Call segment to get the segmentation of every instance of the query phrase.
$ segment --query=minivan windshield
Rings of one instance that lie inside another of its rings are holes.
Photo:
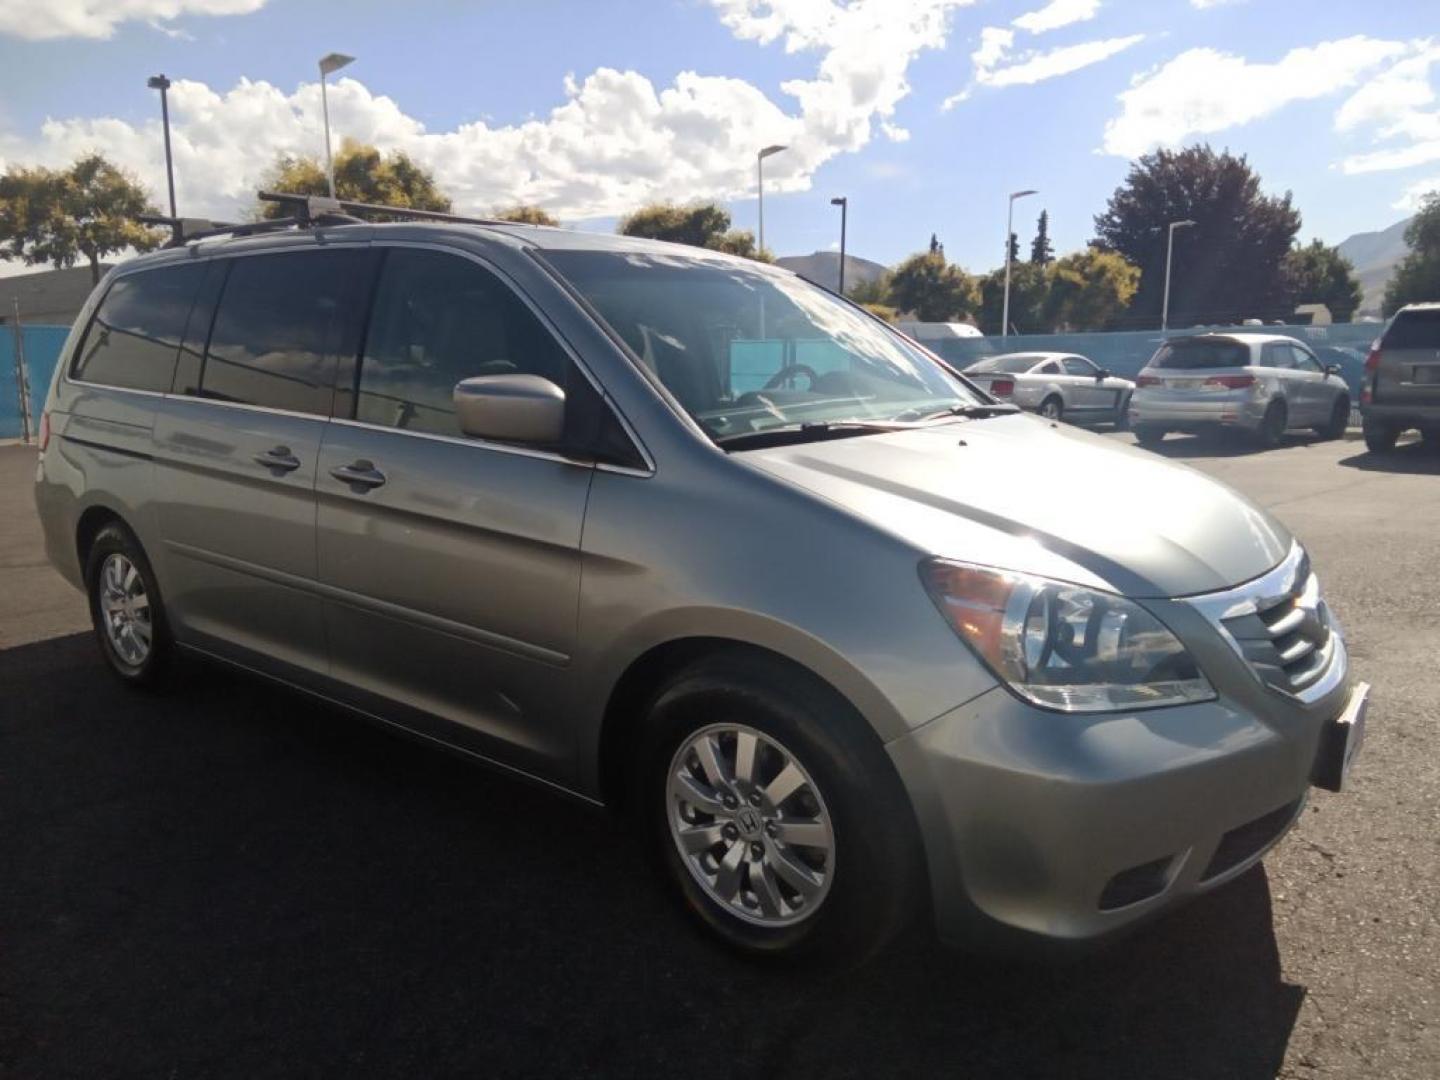
[[[1148,365],[1153,368],[1180,369],[1204,369],[1242,367],[1247,366],[1249,359],[1249,347],[1233,340],[1208,338],[1182,338],[1168,342],[1160,348]]]
[[[988,402],[930,357],[885,326],[823,290],[789,274],[728,260],[668,253],[563,250],[546,252],[545,257],[580,293],[707,433],[718,441],[784,428],[820,431],[849,423],[857,433],[888,423],[917,421]]]

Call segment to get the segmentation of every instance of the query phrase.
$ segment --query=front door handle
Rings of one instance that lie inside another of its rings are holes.
[[[330,470],[330,476],[350,486],[352,491],[358,494],[382,485],[386,482],[386,475],[376,468],[372,462],[366,459],[360,459],[348,465],[338,466]]]
[[[277,475],[290,472],[298,468],[301,463],[299,459],[295,457],[288,446],[280,445],[262,453],[256,454],[253,458],[254,462],[271,470]]]

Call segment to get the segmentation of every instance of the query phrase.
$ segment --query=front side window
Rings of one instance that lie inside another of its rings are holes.
[[[201,374],[199,396],[223,401],[328,416],[333,388],[337,351],[347,334],[346,323],[358,319],[359,312],[351,296],[351,274],[363,261],[363,254],[351,251],[299,251],[234,258],[218,307]]]
[[[386,253],[358,377],[355,418],[368,423],[431,434],[460,435],[452,397],[456,384],[469,377],[525,373],[540,376],[566,388],[569,359],[553,336],[505,283],[477,264],[460,256],[420,249],[395,248]]]
[[[204,265],[189,264],[131,273],[116,279],[106,294],[86,332],[71,369],[72,379],[122,388],[169,392],[177,355],[197,286],[203,275]]]
[[[962,405],[984,405],[983,400],[936,361],[890,329],[828,293],[793,276],[766,268],[697,255],[574,250],[546,252],[546,260],[578,290],[647,369],[712,438],[849,421],[880,422],[917,420]]]
[[[1301,370],[1318,373],[1322,370],[1321,366],[1314,356],[1302,347],[1291,345],[1291,350],[1296,368]]]
[[[1063,358],[1063,363],[1067,375],[1093,378],[1098,370],[1087,360],[1079,356]]]

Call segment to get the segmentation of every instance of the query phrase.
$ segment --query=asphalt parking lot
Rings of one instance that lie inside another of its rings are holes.
[[[84,604],[42,563],[28,486],[32,452],[0,447],[0,776],[0,1076],[481,1075],[1311,1077],[1432,1077],[1440,1075],[1440,662],[1440,455],[1416,445],[1379,460],[1357,443],[1294,439],[1270,453],[1239,452],[1221,442],[1174,438],[1161,451],[1216,475],[1272,509],[1304,539],[1350,639],[1357,675],[1375,685],[1367,744],[1348,794],[1315,793],[1299,827],[1256,871],[1080,964],[981,959],[941,950],[919,930],[867,969],[837,978],[781,973],[736,961],[693,934],[652,880],[616,822],[252,680],[196,664],[159,695],[131,694],[108,676],[85,630]]]

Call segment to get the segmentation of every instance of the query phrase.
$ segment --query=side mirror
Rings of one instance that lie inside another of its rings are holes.
[[[460,429],[466,436],[518,443],[553,444],[561,441],[564,427],[565,395],[561,388],[549,380],[535,375],[507,374],[471,377],[457,384],[452,395]]]
[[[1341,374],[1341,367],[1337,364],[1329,364],[1324,366],[1324,372],[1326,376],[1335,375],[1337,376]]]
[[[1108,369],[1100,368],[1097,369],[1095,377],[1098,382],[1112,376],[1112,372]]]

